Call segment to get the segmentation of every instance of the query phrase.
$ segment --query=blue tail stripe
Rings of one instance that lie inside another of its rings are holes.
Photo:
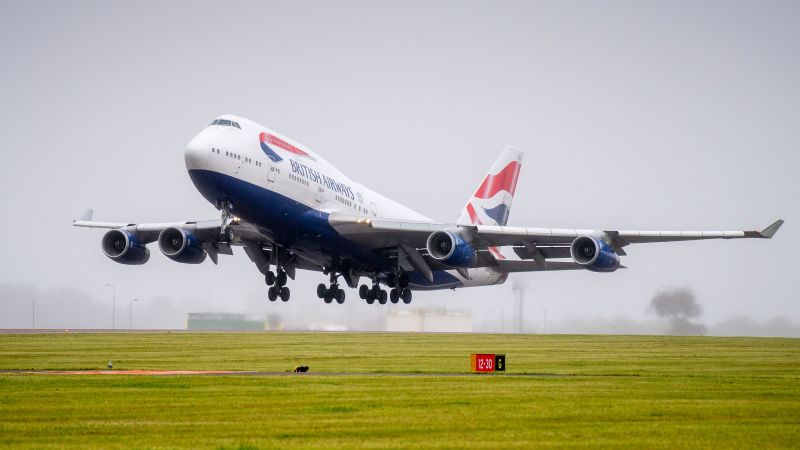
[[[487,216],[495,220],[498,225],[506,225],[508,218],[510,212],[509,207],[502,203],[491,209],[482,208]]]

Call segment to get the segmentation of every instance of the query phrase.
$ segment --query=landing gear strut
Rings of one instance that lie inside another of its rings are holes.
[[[229,226],[234,222],[234,217],[232,213],[234,206],[230,201],[224,200],[226,201],[217,201],[217,207],[221,213],[221,223],[219,240],[222,242],[232,243],[235,237],[233,229]]]

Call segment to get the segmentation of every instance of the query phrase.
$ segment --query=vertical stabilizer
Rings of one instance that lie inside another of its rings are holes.
[[[510,211],[522,161],[523,153],[511,146],[506,146],[502,151],[492,166],[488,174],[470,198],[456,222],[463,225],[506,225]]]

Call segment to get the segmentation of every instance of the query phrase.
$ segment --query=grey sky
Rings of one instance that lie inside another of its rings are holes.
[[[737,315],[763,321],[779,315],[800,322],[800,279],[797,275],[800,117],[800,2],[251,2],[3,2],[0,18],[0,131],[4,148],[0,174],[0,228],[3,238],[0,283],[30,283],[45,289],[77,288],[102,303],[111,297],[104,283],[115,282],[120,298],[139,297],[144,307],[159,295],[207,309],[256,312],[277,311],[288,317],[364,317],[377,314],[350,290],[346,308],[325,305],[312,294],[321,276],[301,271],[288,304],[268,304],[261,276],[243,252],[199,267],[172,263],[152,248],[153,258],[143,267],[127,267],[110,262],[98,249],[102,232],[70,228],[70,220],[91,206],[102,221],[158,221],[215,218],[218,213],[195,190],[185,170],[182,152],[189,139],[218,114],[235,113],[262,123],[318,151],[353,178],[438,220],[453,220],[502,147],[510,143],[527,153],[509,224],[550,227],[625,229],[751,229],[783,217],[787,223],[773,241],[709,242],[631,246],[623,262],[629,269],[610,274],[552,273],[526,275],[530,315],[545,307],[552,319],[625,316],[644,319],[649,298],[663,285],[693,288],[708,320],[721,321]],[[511,285],[416,294],[416,305],[472,308],[477,317],[511,311]]]

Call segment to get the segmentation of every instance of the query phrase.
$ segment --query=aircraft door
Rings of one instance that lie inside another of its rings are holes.
[[[324,188],[320,186],[317,187],[317,192],[315,196],[315,200],[318,205],[320,205],[325,202],[324,201]]]
[[[267,159],[264,166],[267,172],[266,175],[266,187],[271,189],[275,180],[276,172],[276,168],[270,159]]]
[[[376,218],[377,215],[376,205],[374,202],[370,202],[369,207],[369,214]]]

